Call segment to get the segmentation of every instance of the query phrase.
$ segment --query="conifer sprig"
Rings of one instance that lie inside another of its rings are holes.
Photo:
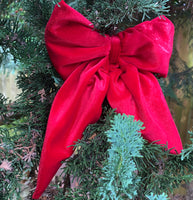
[[[106,200],[115,199],[113,200],[129,199],[133,199],[137,194],[137,187],[141,178],[137,174],[137,169],[135,163],[133,159],[135,157],[142,157],[140,152],[143,148],[144,141],[139,131],[145,128],[141,126],[143,123],[139,121],[134,121],[134,116],[128,116],[119,114],[115,116],[110,129],[106,132],[108,140],[111,146],[108,150],[108,155],[107,162],[102,170],[103,174],[99,181],[99,199]]]

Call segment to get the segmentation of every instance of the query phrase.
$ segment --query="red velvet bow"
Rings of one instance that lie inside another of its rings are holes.
[[[174,27],[171,21],[163,16],[141,23],[133,28],[129,28],[113,37],[107,35],[103,36],[93,29],[93,25],[83,16],[75,10],[67,5],[64,1],[60,1],[60,7],[56,6],[46,28],[45,35],[45,39],[49,55],[54,66],[65,82],[57,94],[52,106],[48,122],[46,134],[41,157],[38,178],[37,187],[33,197],[35,199],[39,198],[61,165],[61,161],[71,156],[73,152],[73,147],[67,147],[74,144],[81,136],[88,124],[96,122],[100,117],[102,108],[101,106],[106,96],[109,103],[119,113],[124,113],[128,115],[134,115],[136,120],[139,119],[144,122],[145,130],[142,131],[142,136],[150,142],[157,141],[158,144],[168,144],[168,148],[174,148],[171,153],[181,152],[182,148],[181,140],[158,82],[153,73],[157,73],[161,76],[166,77],[168,71],[169,61],[172,52],[173,44]]]

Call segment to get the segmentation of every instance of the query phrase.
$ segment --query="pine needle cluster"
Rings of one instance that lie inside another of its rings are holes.
[[[135,23],[143,21],[148,18],[150,18],[154,16],[158,16],[162,14],[166,15],[169,11],[169,7],[167,4],[168,0],[159,0],[161,1],[153,0],[147,0],[145,1],[141,0],[137,1],[133,0],[110,0],[104,1],[100,0],[94,1],[96,0],[75,0],[70,5],[80,12],[86,17],[94,24],[96,29],[103,33],[113,34],[130,26]]]

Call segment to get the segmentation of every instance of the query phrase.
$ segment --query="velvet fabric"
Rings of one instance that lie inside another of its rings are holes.
[[[134,115],[136,120],[141,120],[144,124],[145,129],[142,132],[142,136],[150,142],[156,141],[157,144],[163,145],[168,144],[168,148],[172,148],[171,153],[180,153],[182,149],[181,140],[161,89],[154,73],[166,78],[168,72],[169,62],[173,47],[173,43],[174,27],[171,21],[164,16],[158,17],[150,21],[147,21],[121,32],[114,36],[102,35],[95,30],[91,22],[63,1],[61,1],[55,8],[46,27],[45,34],[45,39],[47,48],[51,61],[58,72],[65,81],[55,97],[50,113],[43,147],[41,157],[36,191],[33,196],[34,199],[38,199],[44,191],[61,165],[61,162],[71,156],[73,152],[73,144],[82,137],[83,132],[88,124],[96,122],[100,117],[102,109],[102,104],[106,96],[110,105],[119,113],[124,113],[128,115]]]

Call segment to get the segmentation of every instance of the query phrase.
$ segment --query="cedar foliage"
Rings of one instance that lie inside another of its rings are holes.
[[[63,81],[55,71],[49,59],[44,42],[44,31],[46,24],[57,1],[51,0],[1,0],[0,7],[0,45],[2,49],[0,53],[0,63],[10,53],[13,57],[18,71],[17,84],[22,91],[13,103],[0,94],[0,180],[5,180],[0,182],[0,199],[4,200],[16,198],[20,200],[21,182],[27,182],[34,189],[35,180],[48,116],[52,101]],[[59,200],[66,199],[128,199],[148,199],[152,200],[161,199],[167,199],[166,193],[170,193],[183,182],[191,181],[192,177],[191,173],[193,169],[193,138],[180,155],[171,155],[164,148],[154,144],[149,144],[143,140],[138,132],[141,126],[141,122],[134,122],[132,116],[124,116],[116,115],[105,100],[103,107],[103,113],[99,121],[95,124],[89,125],[85,131],[82,140],[75,145],[76,152],[74,156],[65,161],[66,167],[62,170],[66,175],[64,179],[57,182],[55,186],[55,194],[50,198]],[[148,0],[144,1],[108,0],[104,1],[86,0],[66,1],[88,18],[101,33],[114,34],[125,28],[162,14],[168,14],[174,21],[177,14],[190,16],[193,10],[191,1]],[[192,68],[185,68],[183,72],[176,71],[175,64],[171,62],[174,70],[169,74],[169,81],[159,80],[165,94],[175,99],[175,88],[183,88],[187,95],[192,95]],[[70,174],[78,179],[79,187],[73,189],[64,183]],[[114,138],[118,134],[123,134],[124,143]],[[182,78],[181,82],[176,81],[176,77]],[[31,199],[32,190],[27,199]],[[189,132],[192,139],[193,133]]]

